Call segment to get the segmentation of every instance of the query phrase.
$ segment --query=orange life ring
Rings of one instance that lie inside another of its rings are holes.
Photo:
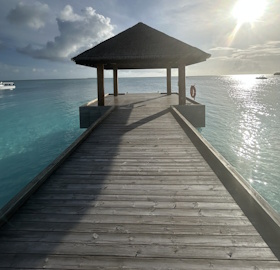
[[[196,93],[196,89],[194,85],[191,85],[190,90],[190,94],[193,99],[195,99]]]

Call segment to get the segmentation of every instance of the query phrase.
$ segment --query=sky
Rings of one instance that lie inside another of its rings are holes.
[[[86,50],[140,22],[144,23],[166,34],[211,54],[211,58],[204,62],[186,67],[186,76],[246,74],[269,74],[280,71],[280,0],[154,0],[0,0],[1,5],[0,16],[0,80],[91,78],[96,77],[96,69],[77,65],[70,59]],[[135,76],[165,76],[166,70],[125,70],[119,72],[120,77]],[[112,77],[112,72],[107,70],[104,77]],[[176,76],[176,70],[172,70],[172,74]]]

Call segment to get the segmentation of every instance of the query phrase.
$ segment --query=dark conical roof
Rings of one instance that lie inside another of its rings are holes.
[[[180,41],[152,28],[142,23],[139,23],[134,26],[103,42],[71,59],[78,64],[88,66],[95,67],[99,64],[104,64],[104,69],[112,69],[115,65],[119,69],[134,69],[155,68],[178,67],[179,64],[189,65],[204,61],[211,56],[210,55],[197,48]]]

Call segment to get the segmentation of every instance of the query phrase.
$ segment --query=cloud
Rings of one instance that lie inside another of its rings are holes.
[[[263,44],[257,44],[251,45],[246,48],[223,47],[219,47],[211,48],[210,50],[212,53],[212,59],[215,58],[215,59],[219,58],[236,59],[253,59],[255,60],[263,58],[272,57],[280,57],[280,41],[269,41]]]
[[[226,51],[226,52],[230,51],[234,51],[234,48],[228,47],[214,47],[216,48],[211,48],[210,51]]]
[[[260,60],[260,61],[265,58],[267,58],[280,57],[280,41],[269,41],[266,43],[262,44],[258,44],[252,45],[245,49],[240,50],[242,49],[237,50],[234,52],[233,57],[237,59],[249,59]]]
[[[92,7],[88,7],[81,12],[81,15],[74,13],[73,8],[68,4],[61,12],[57,20],[58,27],[60,34],[54,38],[54,41],[50,41],[40,48],[35,48],[30,44],[24,48],[17,49],[20,52],[39,59],[46,59],[54,61],[61,61],[69,59],[78,53],[90,48],[104,40],[113,36],[112,32],[113,28],[109,19],[97,13]]]
[[[0,50],[2,50],[6,48],[6,47],[2,41],[0,39]]]
[[[208,62],[212,62],[218,72],[216,73],[225,74],[232,74],[253,72],[254,73],[272,73],[279,69],[277,66],[280,61],[280,41],[268,41],[262,44],[256,44],[250,45],[245,48],[227,47],[217,47],[210,49],[212,56]]]
[[[50,10],[47,4],[43,4],[39,2],[36,2],[32,5],[27,5],[21,2],[19,2],[15,8],[10,11],[7,17],[8,21],[11,23],[18,25],[22,25],[26,26],[35,30],[37,30],[44,27],[49,14]]]

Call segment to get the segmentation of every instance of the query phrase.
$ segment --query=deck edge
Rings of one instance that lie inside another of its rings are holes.
[[[278,259],[280,261],[280,216],[268,203],[233,167],[191,124],[175,107],[171,106],[171,111],[173,115],[198,150],[226,188],[244,213],[263,238]]]
[[[0,210],[0,227],[4,225],[13,215],[28,199],[32,195],[51,175],[80,145],[92,132],[110,113],[114,110],[115,106],[111,106],[111,107],[85,131],[69,146],[55,159],[44,169],[36,176],[20,191],[2,208]]]

